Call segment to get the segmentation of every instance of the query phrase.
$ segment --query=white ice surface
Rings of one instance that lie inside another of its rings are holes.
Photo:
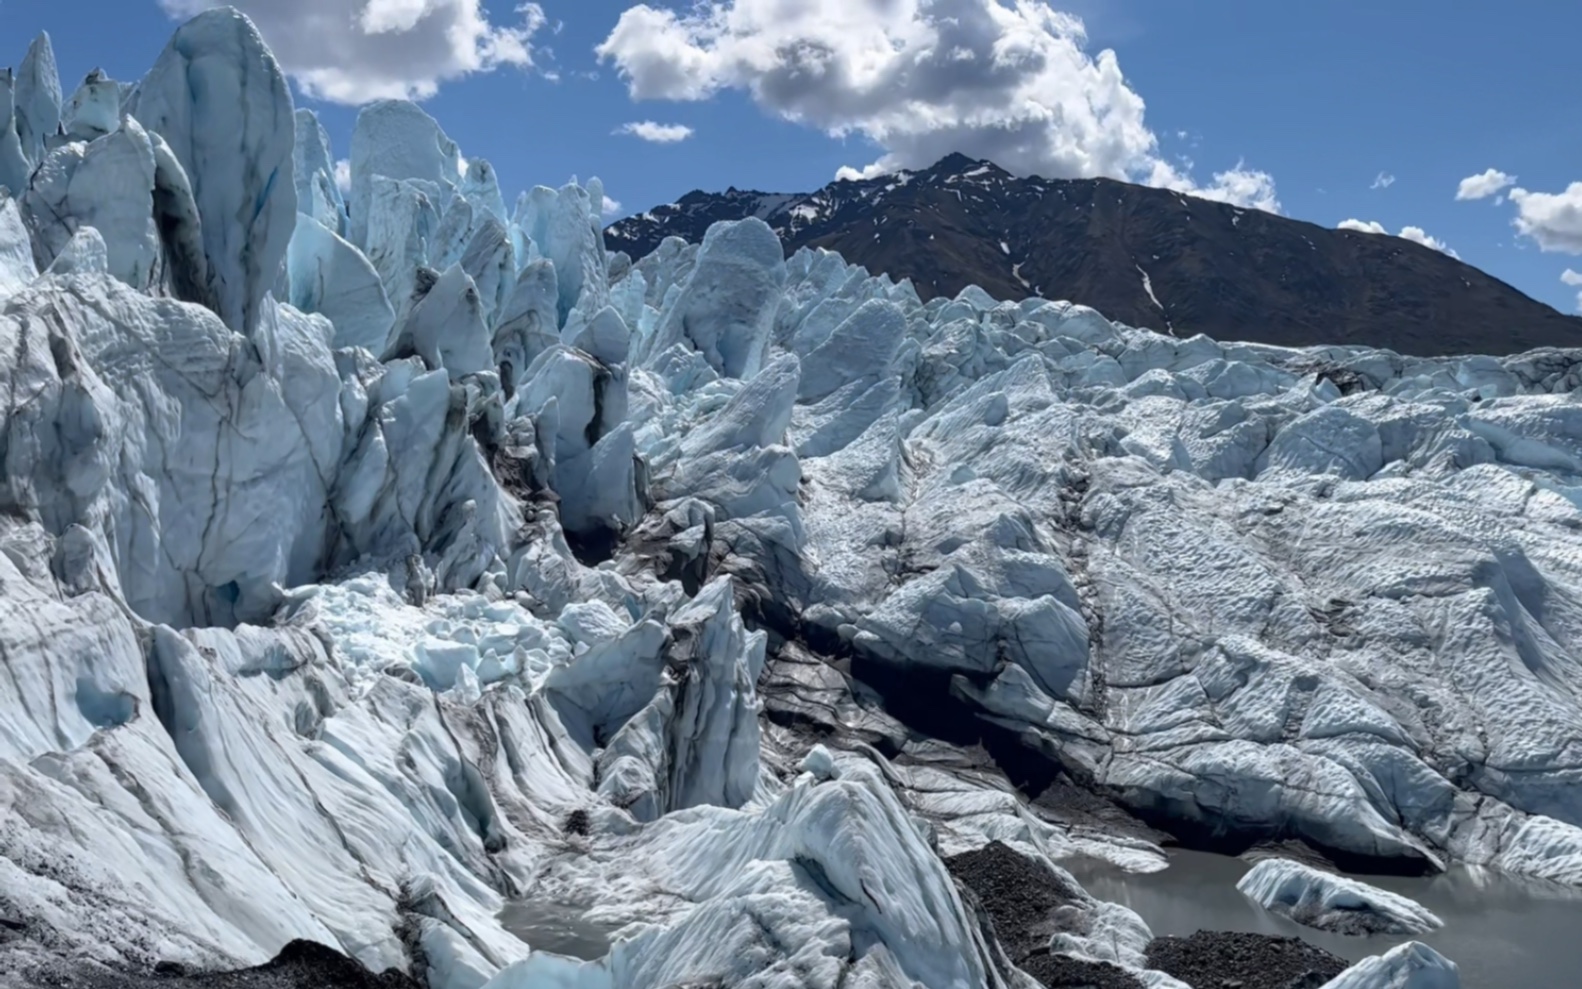
[[[1434,914],[1408,898],[1369,885],[1358,880],[1333,874],[1288,859],[1267,859],[1256,864],[1237,884],[1238,889],[1265,908],[1312,927],[1351,934],[1376,933],[1403,934],[1422,934],[1443,926],[1443,922]]]
[[[1375,956],[1358,963],[1324,985],[1321,989],[1460,989],[1461,981],[1455,964],[1421,942],[1407,942],[1380,956]]]

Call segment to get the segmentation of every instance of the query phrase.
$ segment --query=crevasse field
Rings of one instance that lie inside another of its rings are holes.
[[[700,246],[673,240],[637,264],[602,247],[598,183],[531,190],[508,209],[489,164],[472,162],[413,104],[375,103],[359,119],[343,198],[326,139],[244,17],[215,10],[182,27],[147,77],[132,86],[95,78],[64,100],[43,46],[0,91],[0,550],[0,985],[80,962],[215,969],[257,964],[297,937],[336,946],[372,968],[410,969],[435,988],[1028,986],[943,860],[999,840],[1056,878],[1074,855],[1152,871],[1166,859],[1148,839],[1061,813],[964,748],[982,738],[1006,766],[1118,804],[1154,826],[1217,843],[1297,838],[1341,862],[1416,871],[1465,863],[1582,886],[1582,351],[1426,361],[1352,348],[1287,349],[1162,336],[1063,302],[998,303],[976,290],[933,303],[824,252],[784,257],[773,231],[757,220],[715,226]],[[1079,896],[1049,949],[1126,968],[1145,986],[1183,985],[1146,967],[1147,926],[1127,908]],[[585,962],[532,951],[496,919],[513,898],[572,904],[619,932],[607,957]],[[1455,986],[1449,962],[1408,944],[1329,983],[1347,989]],[[1261,896],[1311,881],[1274,869]],[[936,721],[969,738],[929,740]],[[1386,907],[1425,927],[1408,900]]]

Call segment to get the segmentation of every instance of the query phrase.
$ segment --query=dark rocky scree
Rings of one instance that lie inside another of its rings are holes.
[[[1082,915],[1074,906],[1082,900],[1080,892],[1067,886],[1060,878],[997,840],[984,848],[945,859],[945,863],[953,876],[974,893],[990,917],[994,934],[1010,961],[1050,989],[1145,989],[1141,980],[1118,966],[1074,958],[1049,951],[1047,945],[1052,935],[1082,923]]]
[[[1187,337],[1202,333],[1223,341],[1253,341],[1284,345],[1371,345],[1421,357],[1468,353],[1510,354],[1540,347],[1582,346],[1582,318],[1565,315],[1455,258],[1397,237],[1332,229],[1267,213],[1106,179],[1077,180],[1019,179],[991,164],[953,155],[901,182],[894,176],[831,184],[813,194],[783,195],[737,190],[716,194],[694,191],[672,204],[617,222],[606,230],[607,247],[640,259],[669,235],[699,242],[712,222],[758,216],[777,229],[788,255],[801,247],[825,247],[872,271],[912,280],[922,299],[952,296],[974,283],[999,299],[1016,300],[1033,295],[1085,304],[1120,322]]]
[[[1166,973],[1198,989],[1317,989],[1348,967],[1346,960],[1293,937],[1280,937],[1246,933],[1201,931],[1189,937],[1161,937],[1152,942],[1147,954],[1149,967]]]
[[[395,969],[375,975],[341,953],[315,942],[299,940],[288,943],[274,959],[258,967],[225,973],[188,973],[179,966],[166,963],[158,967],[152,975],[138,975],[85,969],[53,976],[42,975],[37,982],[39,989],[421,989],[420,983]]]

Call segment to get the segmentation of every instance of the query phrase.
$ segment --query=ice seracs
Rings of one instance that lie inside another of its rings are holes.
[[[37,276],[31,241],[15,199],[4,193],[0,193],[0,303],[8,296],[25,287]]]
[[[339,348],[360,347],[378,356],[387,353],[395,316],[378,273],[365,255],[318,219],[306,213],[299,213],[296,228],[289,246],[285,268],[288,284],[285,301],[303,312],[321,314],[330,320],[335,329],[334,344]]]
[[[351,185],[346,204],[350,214],[349,240],[362,246],[368,243],[370,220],[378,213],[371,201],[376,177],[398,182],[411,182],[429,196],[436,210],[444,210],[460,179],[459,150],[434,120],[415,105],[404,101],[378,101],[360,110],[350,147]]]
[[[61,964],[230,966],[260,962],[299,936],[424,977],[432,987],[677,984],[1010,986],[1024,981],[943,862],[999,843],[1051,875],[1073,854],[1159,869],[1157,846],[1060,818],[1010,781],[1051,780],[1194,838],[1303,840],[1341,861],[1425,870],[1461,861],[1582,885],[1582,815],[1575,758],[1582,715],[1582,460],[1571,397],[1582,378],[1582,354],[1422,360],[1355,348],[1287,349],[1157,335],[1063,302],[997,303],[980,290],[933,301],[819,251],[789,257],[761,220],[715,226],[699,246],[672,240],[636,263],[603,250],[596,184],[533,188],[506,217],[496,178],[410,103],[366,107],[353,136],[351,194],[338,201],[331,148],[243,16],[216,9],[185,25],[103,134],[86,141],[9,126],[28,172],[0,207],[0,598],[6,728],[0,735],[0,880],[30,928],[0,942],[0,970],[31,975]],[[617,933],[606,957],[572,965],[506,932],[496,914],[509,898],[568,902]],[[1074,895],[1074,925],[1038,949],[1120,968],[1146,983],[1147,926],[1125,908]],[[1350,985],[1410,985],[1445,966],[1404,948],[1363,970]],[[1269,867],[1270,884],[1333,914],[1355,888]],[[29,121],[54,112],[41,48],[28,83]],[[1425,919],[1374,896],[1374,913]]]
[[[295,112],[295,139],[293,157],[293,171],[299,213],[305,214],[338,235],[346,235],[347,216],[344,198],[336,179],[336,164],[330,151],[330,138],[315,114],[309,110],[299,108]]]
[[[36,261],[47,267],[82,226],[94,227],[105,240],[110,273],[135,289],[145,290],[155,283],[163,264],[159,227],[149,206],[157,186],[157,161],[154,141],[134,118],[91,142],[73,141],[53,150],[33,174],[24,203],[34,221]]]
[[[118,129],[121,106],[121,85],[96,67],[84,80],[70,99],[62,108],[61,128],[67,140],[91,141]]]
[[[1356,880],[1336,875],[1287,859],[1267,859],[1256,864],[1237,884],[1238,889],[1265,908],[1308,926],[1344,934],[1423,934],[1443,926],[1443,922],[1431,912],[1407,898]]]
[[[698,250],[687,279],[674,303],[663,307],[663,315],[640,357],[651,358],[673,345],[682,344],[701,353],[714,371],[727,377],[748,378],[757,373],[765,361],[775,309],[786,278],[782,247],[773,231],[759,219],[714,225]]]
[[[47,33],[42,33],[33,40],[16,73],[13,84],[14,122],[23,155],[35,165],[42,161],[50,139],[56,135],[60,123],[63,95],[51,39]],[[22,191],[18,186],[13,193]]]
[[[297,201],[292,159],[296,127],[289,88],[279,66],[250,21],[233,8],[224,7],[204,12],[179,28],[132,98],[126,112],[166,141],[187,177],[200,219],[212,301],[223,321],[234,331],[249,336],[257,327],[265,294],[272,288],[296,225]]]

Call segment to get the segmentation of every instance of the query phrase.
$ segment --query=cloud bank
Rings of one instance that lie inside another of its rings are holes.
[[[1459,259],[1459,255],[1443,241],[1428,234],[1423,228],[1409,225],[1404,227],[1395,236]],[[1347,219],[1337,225],[1337,229],[1384,235],[1390,235],[1389,230],[1377,221],[1363,221],[1356,219]]]
[[[1582,254],[1582,182],[1572,182],[1565,191],[1553,194],[1528,191],[1519,187],[1511,187],[1507,197],[1517,208],[1517,215],[1513,222],[1520,233],[1534,240],[1542,251]]]
[[[478,0],[160,0],[160,5],[171,17],[186,18],[215,6],[234,6],[253,20],[285,70],[308,97],[354,105],[382,98],[425,99],[434,95],[442,83],[476,73],[507,67],[530,68],[534,63],[531,39],[547,22],[538,3],[523,3],[515,8],[516,24],[494,24]]]
[[[698,101],[728,90],[745,91],[766,113],[838,136],[861,135],[884,149],[881,158],[855,173],[868,174],[929,165],[953,151],[992,160],[1014,173],[1062,177],[1108,176],[1273,211],[1280,209],[1272,177],[1239,164],[1201,185],[1188,170],[1162,158],[1157,137],[1144,121],[1145,103],[1124,78],[1114,51],[1089,54],[1082,20],[1035,0],[725,0],[678,11],[642,4],[627,9],[596,53],[616,66],[634,100]]]

